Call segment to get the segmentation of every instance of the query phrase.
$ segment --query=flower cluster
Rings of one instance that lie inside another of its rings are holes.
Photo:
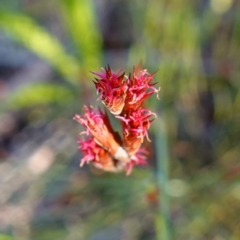
[[[75,115],[74,120],[78,121],[86,129],[81,133],[87,135],[87,139],[79,140],[79,149],[83,152],[84,156],[80,165],[81,166],[86,162],[90,162],[96,167],[108,171],[117,172],[122,170],[126,170],[127,174],[131,173],[133,166],[138,165],[146,165],[146,149],[140,148],[145,136],[150,142],[147,132],[156,115],[148,109],[143,107],[143,102],[154,93],[158,94],[159,89],[155,89],[153,79],[154,74],[150,74],[145,70],[136,71],[134,68],[132,75],[127,76],[121,71],[114,73],[109,66],[99,73],[93,72],[96,77],[94,83],[99,95],[99,98],[109,111],[122,122],[122,140],[118,133],[112,129],[107,113],[100,110],[96,111],[91,107],[84,107],[85,114],[81,115]]]

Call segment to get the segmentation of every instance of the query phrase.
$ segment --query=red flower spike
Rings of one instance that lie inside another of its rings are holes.
[[[158,99],[158,93],[160,89],[161,88],[157,89],[153,86],[157,84],[158,83],[151,83],[155,74],[156,73],[150,74],[146,71],[148,70],[142,70],[137,73],[136,72],[134,68],[133,73],[131,78],[131,74],[128,79],[128,88],[125,105],[124,107],[124,111],[134,110],[137,109],[142,106],[143,101],[145,100],[154,93],[156,93]]]
[[[104,149],[97,144],[96,143],[93,138],[91,138],[87,140],[80,140],[78,141],[79,145],[79,148],[84,155],[85,155],[81,160],[80,166],[82,167],[83,166],[85,162],[90,163],[90,162],[96,167],[103,170],[113,172],[119,171],[119,169],[117,167],[117,161],[113,159],[111,155]]]
[[[132,76],[126,77],[120,71],[114,74],[109,66],[100,73],[94,73],[99,79],[94,82],[97,90],[103,103],[110,111],[113,114],[122,121],[123,138],[121,139],[119,134],[112,129],[107,113],[100,110],[96,111],[89,107],[84,107],[85,115],[75,115],[74,119],[84,126],[85,130],[80,134],[85,134],[91,137],[87,140],[79,140],[79,147],[85,156],[82,158],[80,167],[86,162],[91,163],[96,167],[106,171],[117,172],[124,169],[128,176],[135,165],[146,165],[146,151],[140,148],[145,136],[149,142],[148,132],[147,132],[156,115],[148,109],[142,107],[144,101],[155,92],[158,95],[159,90],[154,87],[153,77],[155,73],[150,75],[146,70],[133,70]]]
[[[118,158],[118,160],[125,162],[129,162],[129,156],[127,152],[121,147],[120,138],[120,137],[116,131],[115,133],[111,127],[110,122],[106,113],[100,112],[95,111],[85,106],[84,108],[85,112],[85,115],[81,116],[79,115],[75,115],[74,120],[78,121],[78,122],[86,128],[86,131],[85,131],[80,134],[83,134],[92,135],[95,142],[101,147],[110,153],[114,158]]]
[[[136,165],[140,165],[144,166],[147,165],[146,158],[147,151],[146,150],[142,148],[143,149],[139,149],[135,155],[131,157],[131,161],[125,165],[126,175],[130,175],[134,166]]]
[[[127,86],[127,82],[124,78],[124,73],[120,75],[121,70],[116,74],[113,73],[109,66],[105,70],[104,68],[102,73],[91,72],[97,76],[101,78],[99,79],[95,79],[96,81],[94,83],[98,93],[100,94],[100,98],[105,106],[109,109],[111,113],[115,115],[119,115],[121,113],[124,106],[126,96]]]
[[[81,159],[80,167],[81,167],[86,163],[84,162],[90,163],[88,162],[93,161],[97,158],[96,157],[102,148],[97,145],[93,139],[94,138],[90,138],[92,139],[86,140],[83,139],[78,141],[79,145],[79,149],[83,152],[85,156]]]
[[[128,112],[124,117],[122,116],[118,116],[118,118],[122,120],[123,134],[123,145],[124,147],[127,151],[130,156],[134,155],[141,145],[143,141],[144,137],[146,137],[148,141],[150,141],[147,130],[149,129],[151,122],[155,119],[150,119],[152,116],[156,118],[156,114],[147,109],[143,108],[139,108],[138,110]]]
[[[131,156],[137,152],[143,141],[145,136],[149,142],[149,139],[147,130],[148,130],[153,119],[148,119],[152,116],[156,117],[156,114],[152,113],[150,110],[142,108],[142,105],[145,100],[154,93],[157,93],[158,98],[158,92],[161,88],[157,89],[153,86],[157,83],[152,82],[155,73],[150,75],[146,70],[142,70],[137,73],[134,68],[132,76],[133,77],[129,76],[128,82],[128,86],[127,95],[123,111],[119,117],[123,122],[123,145],[126,150],[129,154]]]

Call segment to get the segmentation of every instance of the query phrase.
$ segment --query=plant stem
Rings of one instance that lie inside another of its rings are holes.
[[[169,169],[169,163],[168,165],[169,158],[167,138],[167,134],[163,115],[156,119],[156,145],[157,167],[157,183],[160,190],[159,193],[159,211],[156,217],[156,222],[157,240],[170,240],[171,238],[170,216],[169,201],[169,196],[167,192]]]

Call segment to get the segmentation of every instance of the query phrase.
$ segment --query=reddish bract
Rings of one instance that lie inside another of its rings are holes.
[[[145,136],[150,142],[148,135],[148,130],[156,115],[148,109],[143,107],[143,102],[154,93],[158,95],[159,89],[154,88],[153,78],[154,74],[150,74],[145,70],[133,71],[132,75],[126,76],[120,71],[115,74],[109,66],[99,73],[93,72],[98,78],[95,79],[95,87],[100,95],[99,97],[112,114],[122,121],[122,140],[119,134],[114,131],[110,123],[107,112],[97,111],[89,107],[84,107],[85,115],[75,115],[74,119],[86,128],[82,133],[90,137],[79,141],[79,149],[83,152],[84,156],[81,161],[81,166],[86,162],[90,162],[98,168],[108,171],[112,171],[116,172],[125,169],[128,176],[135,165],[146,165],[146,150],[140,148]]]

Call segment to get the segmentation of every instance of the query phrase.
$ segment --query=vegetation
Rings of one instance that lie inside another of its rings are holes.
[[[240,5],[237,1],[227,0],[198,1],[182,0],[156,1],[116,1],[101,8],[99,1],[79,0],[56,0],[44,1],[8,0],[0,3],[0,34],[8,37],[22,48],[40,58],[42,62],[49,64],[51,71],[47,78],[21,84],[12,90],[2,76],[1,83],[10,88],[0,98],[0,174],[1,178],[0,195],[0,239],[48,240],[53,239],[82,240],[141,239],[214,240],[226,239],[235,240],[240,239],[240,167],[239,163],[240,135],[240,58]],[[131,175],[127,177],[123,174],[103,173],[89,166],[79,167],[80,155],[77,148],[76,140],[81,129],[72,119],[75,113],[80,113],[83,103],[102,106],[101,102],[95,102],[95,92],[90,71],[94,71],[109,64],[115,71],[125,67],[131,71],[131,67],[140,63],[151,72],[157,71],[155,78],[161,88],[160,101],[152,97],[148,102],[149,108],[158,114],[150,133],[151,141],[144,144],[149,150],[149,166],[135,169]],[[58,31],[50,27],[51,21],[58,27]],[[101,22],[101,14],[110,18]]]

